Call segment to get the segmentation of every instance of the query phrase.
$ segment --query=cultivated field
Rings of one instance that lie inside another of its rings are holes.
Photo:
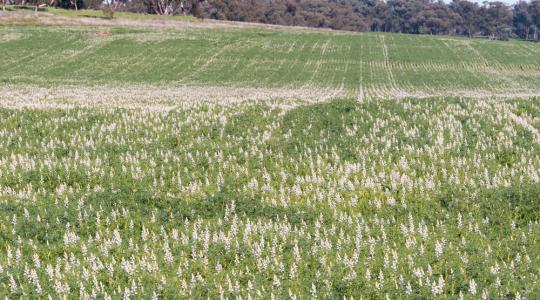
[[[538,299],[540,292],[540,97],[540,45],[526,42],[499,42],[445,37],[329,32],[304,30],[221,27],[209,28],[111,27],[103,26],[0,26],[0,49],[4,55],[0,67],[0,295],[11,298],[124,299],[344,299],[409,299]]]
[[[3,27],[0,43],[4,53],[14,53],[18,55],[4,55],[0,70],[0,81],[9,84],[36,85],[47,87],[70,84],[78,88],[82,85],[169,85],[244,87],[272,89],[324,89],[343,97],[363,99],[381,98],[441,96],[514,95],[537,95],[540,82],[540,48],[537,44],[525,42],[498,42],[457,38],[384,34],[364,34],[277,30],[225,28],[199,29],[186,28],[182,30],[166,28],[139,29],[131,27]]]

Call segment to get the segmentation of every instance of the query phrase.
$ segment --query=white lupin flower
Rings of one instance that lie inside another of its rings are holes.
[[[441,259],[440,258],[443,252],[443,249],[444,245],[440,242],[437,240],[435,244],[435,255],[437,259]]]
[[[411,294],[412,296],[412,287],[410,283],[411,282],[407,282],[405,293],[410,296]]]
[[[9,285],[9,286],[11,293],[16,293],[18,289],[17,283],[16,282],[12,274],[8,273]]]
[[[317,291],[316,287],[314,283],[312,283],[311,288],[311,299],[315,299],[319,298],[317,296]]]
[[[469,284],[469,291],[472,295],[476,295],[477,291],[477,287],[476,283],[474,279],[470,279]]]

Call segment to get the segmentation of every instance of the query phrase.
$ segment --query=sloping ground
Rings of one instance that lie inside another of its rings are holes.
[[[352,299],[467,299],[537,299],[540,292],[540,97],[540,50],[537,44],[518,42],[492,42],[443,37],[340,33],[246,28],[188,28],[92,26],[9,26],[0,27],[0,48],[5,54],[0,65],[0,295],[16,299],[65,298],[72,299]]]
[[[146,28],[150,27],[179,29],[180,28],[251,28],[294,30],[325,31],[339,32],[339,31],[323,28],[316,28],[297,26],[288,26],[268,24],[245,22],[225,21],[208,19],[198,20],[192,17],[145,15],[129,14],[129,17],[123,17],[121,13],[117,13],[115,19],[107,19],[98,11],[89,11],[85,14],[83,10],[78,13],[73,11],[65,11],[61,9],[52,9],[52,12],[44,12],[40,11],[36,12],[24,11],[0,12],[0,24],[7,25],[45,25],[68,26],[97,26],[116,27],[120,26],[125,27],[142,27]]]
[[[255,102],[224,104],[209,103],[181,107],[168,112],[142,109],[85,109],[15,110],[0,108],[0,278],[0,292],[13,298],[98,298],[217,299],[223,294],[232,298],[361,298],[377,299],[384,293],[390,298],[448,299],[461,294],[470,299],[519,298],[535,299],[540,293],[540,201],[540,141],[533,127],[538,125],[539,100],[507,100],[438,98],[363,102],[343,100],[286,108]]]
[[[501,42],[444,37],[379,34],[334,33],[299,30],[267,30],[251,28],[221,28],[217,29],[169,28],[99,27],[88,26],[70,27],[49,26],[45,27],[3,26],[0,30],[0,47],[7,53],[17,54],[4,56],[0,69],[0,82],[13,85],[51,87],[61,85],[83,86],[90,87],[97,85],[118,86],[134,86],[142,84],[155,89],[193,86],[197,87],[256,88],[272,93],[276,90],[332,90],[341,96],[362,99],[385,98],[424,97],[451,95],[473,97],[517,95],[522,96],[538,95],[540,83],[540,45],[526,42]],[[198,22],[184,22],[192,24],[203,24]]]

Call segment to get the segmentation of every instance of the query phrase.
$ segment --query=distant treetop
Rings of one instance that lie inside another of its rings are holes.
[[[193,15],[199,18],[207,18],[223,20],[253,22],[272,24],[313,27],[357,31],[375,31],[420,34],[460,35],[498,39],[519,38],[540,41],[540,0],[520,1],[513,5],[500,1],[485,2],[481,4],[466,0],[440,1],[430,0],[256,0],[111,0],[116,10],[165,15]],[[52,4],[66,8],[89,8],[97,9],[105,3],[101,0],[53,0]],[[26,2],[39,0],[16,0]]]

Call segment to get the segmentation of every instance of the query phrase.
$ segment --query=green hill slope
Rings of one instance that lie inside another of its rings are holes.
[[[0,67],[0,295],[14,299],[540,299],[540,97],[540,70],[540,45],[521,42],[497,42],[440,37],[239,28],[187,29],[119,27],[0,26],[0,49],[4,55]]]
[[[241,87],[309,87],[342,89],[352,93],[372,95],[396,94],[400,92],[426,92],[486,90],[491,91],[536,89],[540,83],[540,44],[514,41],[502,42],[458,38],[368,33],[364,34],[278,30],[248,29],[139,29],[117,28],[109,29],[85,27],[70,28],[64,27],[0,27],[0,47],[6,54],[0,67],[0,82],[48,85],[65,83],[88,84],[110,82],[123,83],[210,85]]]

